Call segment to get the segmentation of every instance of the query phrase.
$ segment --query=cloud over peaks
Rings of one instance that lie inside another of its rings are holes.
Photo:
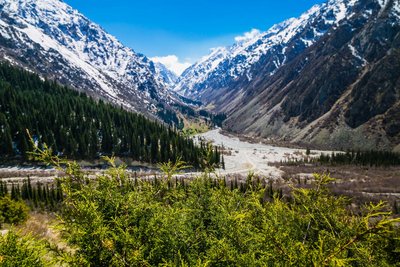
[[[160,63],[164,65],[170,70],[174,72],[175,74],[179,75],[187,68],[192,65],[191,63],[187,62],[180,62],[178,57],[175,55],[167,55],[169,56],[159,57],[154,57],[150,59],[154,62]]]
[[[256,29],[252,29],[251,31],[247,32],[246,32],[241,36],[239,36],[235,37],[235,41],[238,42],[240,42],[250,40],[254,38],[258,35],[260,34],[260,30]]]

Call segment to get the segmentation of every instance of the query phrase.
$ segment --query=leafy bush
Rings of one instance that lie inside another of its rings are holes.
[[[1,197],[0,200],[0,226],[2,223],[17,224],[24,222],[27,219],[28,215],[28,208],[25,203],[21,201],[13,200],[7,195],[8,196]]]
[[[39,245],[39,243],[30,237],[20,237],[12,231],[11,231],[4,235],[0,235],[0,266],[7,267],[12,267],[16,266],[25,267],[36,267],[47,266],[43,260],[45,253],[43,246]]]

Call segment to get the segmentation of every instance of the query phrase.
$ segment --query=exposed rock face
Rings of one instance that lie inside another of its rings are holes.
[[[230,47],[213,49],[212,53],[185,71],[178,80],[175,90],[185,96],[200,99],[206,103],[213,103],[216,107],[228,111],[238,103],[241,103],[243,92],[248,90],[248,86],[256,81],[262,76],[273,76],[279,68],[290,62],[327,33],[329,29],[336,27],[345,16],[350,15],[354,1],[341,0],[331,1],[322,5],[317,5],[313,7],[298,18],[292,18],[273,26],[267,32],[253,34],[250,38],[243,38]],[[233,103],[227,107],[225,103]]]
[[[387,1],[381,5],[374,1],[359,1],[352,10],[352,15],[330,30],[319,40],[289,63],[281,68],[271,77],[261,77],[252,90],[247,90],[241,105],[234,107],[225,126],[235,131],[259,135],[264,137],[272,136],[296,142],[310,143],[333,148],[390,149],[396,148],[400,142],[399,112],[400,96],[400,25],[395,1]],[[250,115],[252,119],[244,119]],[[243,122],[237,125],[237,121]]]

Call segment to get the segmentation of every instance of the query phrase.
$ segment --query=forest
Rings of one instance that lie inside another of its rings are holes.
[[[17,158],[26,159],[26,152],[30,150],[28,129],[36,143],[49,145],[55,154],[65,156],[71,159],[97,159],[101,156],[112,155],[131,158],[138,161],[154,163],[170,161],[179,157],[195,168],[201,167],[201,163],[207,144],[195,145],[192,139],[181,135],[178,131],[169,126],[147,119],[141,115],[126,111],[120,107],[113,106],[100,100],[96,101],[85,94],[59,85],[55,82],[42,79],[38,76],[11,66],[3,62],[0,66],[0,155],[3,161]],[[219,162],[219,153],[215,147],[214,153],[215,164]]]

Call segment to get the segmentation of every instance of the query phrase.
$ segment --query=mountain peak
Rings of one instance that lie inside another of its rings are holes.
[[[356,0],[330,0],[329,2],[322,4],[315,5],[307,11],[297,18],[291,18],[273,26],[265,32],[261,32],[255,29],[241,37],[236,38],[236,43],[229,47],[219,48],[212,51],[209,55],[204,57],[184,72],[178,80],[175,90],[179,93],[189,97],[199,98],[203,94],[202,90],[213,88],[219,88],[224,87],[245,75],[250,82],[252,78],[250,69],[264,56],[274,50],[280,50],[280,55],[274,61],[275,67],[270,70],[271,75],[288,60],[287,52],[294,49],[286,45],[300,34],[308,30],[296,45],[298,50],[303,50],[311,45],[328,31],[329,28],[337,26],[345,17],[350,15]]]

